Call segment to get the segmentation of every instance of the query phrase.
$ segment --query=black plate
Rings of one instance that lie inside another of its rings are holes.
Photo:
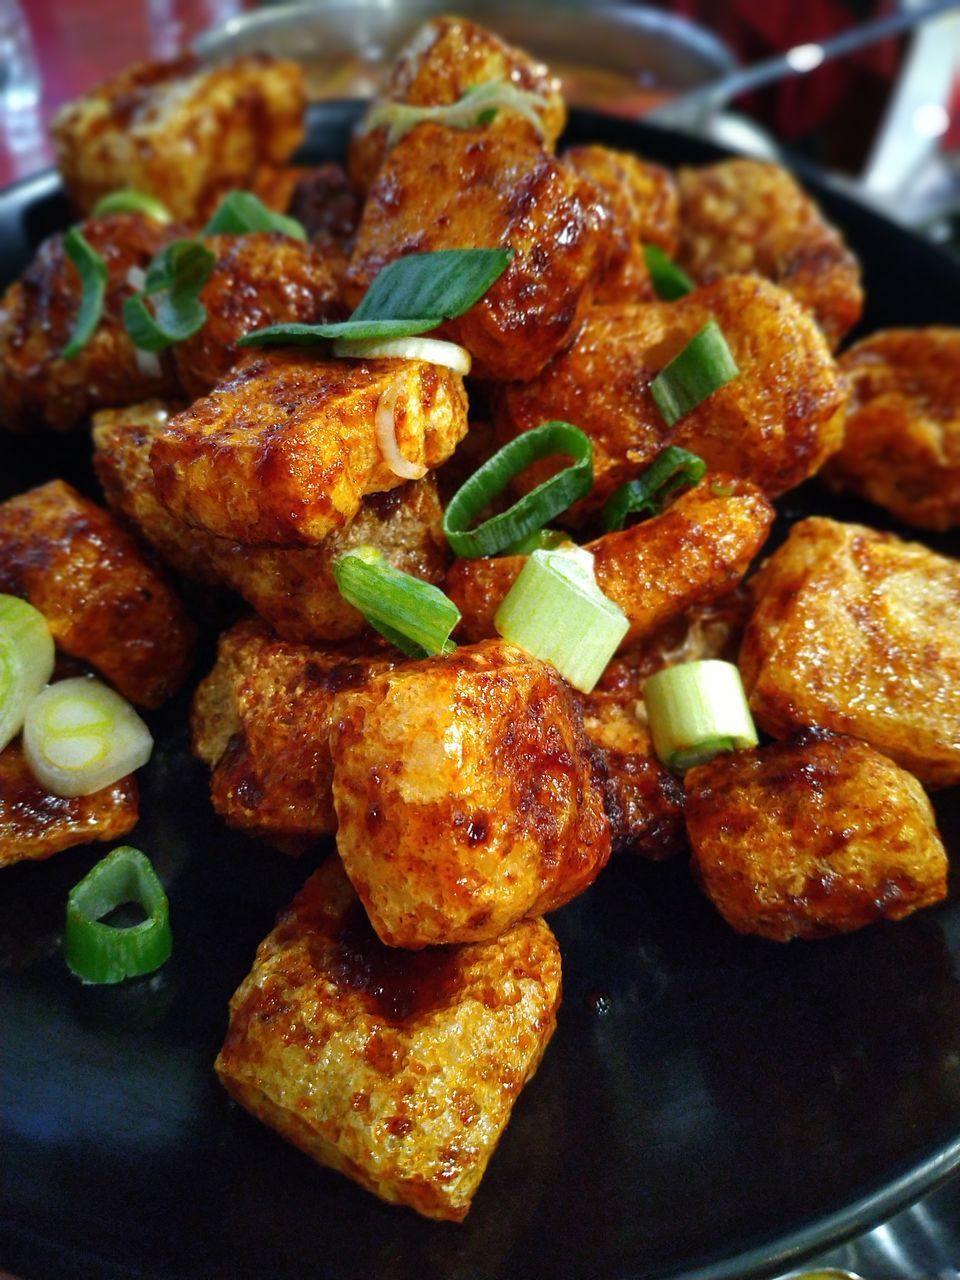
[[[608,1280],[761,1276],[877,1222],[945,1176],[960,1160],[960,908],[956,899],[905,922],[826,942],[780,946],[736,937],[694,889],[683,865],[614,864],[590,892],[552,918],[563,951],[565,994],[558,1032],[535,1082],[525,1091],[465,1226],[432,1225],[381,1203],[300,1155],[228,1102],[210,1069],[225,1027],[226,1003],[275,915],[310,870],[222,828],[208,809],[205,771],[189,758],[183,700],[155,719],[160,748],[145,774],[141,822],[133,839],[150,853],[169,888],[176,938],[174,959],[159,979],[114,990],[83,989],[66,974],[57,946],[65,893],[103,850],[87,848],[2,872],[0,911],[0,1263],[29,1280],[140,1278],[474,1280],[522,1276]],[[863,261],[870,304],[864,328],[957,320],[960,270],[933,249],[816,182],[810,182],[829,214],[842,225]],[[0,195],[0,269],[7,278],[21,267],[33,243],[67,217],[55,178],[45,175]],[[570,126],[572,139],[602,141],[671,164],[713,160],[713,148],[653,129],[580,113]],[[2,491],[58,473],[88,478],[86,440],[3,446]],[[317,158],[341,155],[354,106],[332,105],[315,116],[310,152]],[[839,509],[812,484],[787,500],[792,512],[818,509],[887,524],[853,503]],[[960,849],[960,805],[949,793],[937,799],[947,845]]]

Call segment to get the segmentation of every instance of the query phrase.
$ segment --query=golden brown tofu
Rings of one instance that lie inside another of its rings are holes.
[[[144,365],[123,326],[123,303],[136,292],[127,275],[132,269],[144,271],[158,251],[171,239],[171,230],[138,215],[115,215],[90,220],[80,225],[85,239],[106,263],[108,277],[102,315],[90,341],[75,357],[66,360],[61,353],[70,340],[80,305],[82,289],[79,273],[65,253],[61,233],[46,240],[22,277],[8,288],[0,305],[0,425],[17,432],[44,427],[65,431],[82,423],[92,410],[175,393],[178,384],[169,355],[161,358],[158,365]]]
[[[328,743],[335,694],[390,669],[398,654],[377,642],[345,649],[311,647],[280,641],[263,621],[251,619],[238,623],[220,637],[217,663],[196,691],[192,714],[193,750],[212,769],[211,794],[215,810],[232,826],[296,852],[337,829],[331,795],[332,762]]]
[[[728,595],[737,585],[765,541],[775,512],[754,484],[722,474],[709,474],[657,516],[618,532],[606,534],[585,546],[594,556],[594,570],[599,588],[624,611],[631,625],[619,649],[624,652],[655,633],[688,608]],[[526,563],[523,555],[455,561],[447,577],[446,592],[462,612],[461,633],[471,641],[495,634],[494,618],[500,603]]]
[[[403,103],[415,106],[446,106],[458,101],[467,91],[495,80],[507,82],[520,90],[540,95],[547,104],[538,111],[543,133],[515,112],[502,107],[488,126],[497,131],[508,131],[552,149],[565,124],[566,112],[558,81],[547,68],[522,50],[509,46],[493,33],[461,17],[437,17],[423,25],[395,58],[390,77],[356,128],[349,150],[350,178],[363,193],[370,189],[387,153],[387,125],[371,128],[371,114],[385,103]]]
[[[595,291],[594,300],[598,305],[654,300],[657,296],[650,279],[643,250],[644,243],[656,245],[673,258],[676,254],[679,237],[679,204],[676,185],[670,171],[629,154],[598,145],[585,145],[568,150],[563,157],[567,164],[597,187],[610,218],[613,248],[607,267]]]
[[[67,798],[50,794],[34,777],[27,764],[18,738],[0,753],[0,868],[27,860],[40,860],[77,845],[115,839],[128,833],[136,824],[138,817],[138,792],[136,779],[131,775],[89,796]]]
[[[332,162],[317,167],[303,170],[291,198],[288,212],[303,225],[311,242],[328,251],[335,251],[344,255],[342,269],[346,268],[346,259],[351,251],[362,212],[362,199],[340,165]]]
[[[153,445],[151,459],[158,496],[170,512],[184,522],[245,544],[312,546],[353,518],[366,494],[391,490],[403,482],[381,450],[378,421],[392,407],[391,439],[403,459],[426,470],[445,461],[465,433],[467,403],[461,377],[447,368],[412,360],[330,361],[298,353],[254,351],[247,355],[215,390],[169,421]]]
[[[789,291],[805,307],[811,310],[833,350],[859,319],[863,304],[859,265],[839,234],[793,177],[780,166],[741,157],[698,169],[682,169],[679,174],[681,242],[679,261],[698,283],[706,284],[727,275],[752,273],[765,277]]]
[[[929,801],[917,779],[865,743],[849,737],[810,731],[785,742],[720,756],[686,773],[686,817],[695,873],[721,914],[736,930],[784,942],[796,937],[821,937],[853,931],[880,919],[898,920],[946,897],[947,861]]]
[[[520,919],[553,910],[583,891],[601,871],[610,854],[610,832],[603,805],[602,777],[582,728],[578,707],[556,670],[502,640],[459,649],[452,656],[405,664],[337,697],[332,718],[333,793],[338,822],[338,850],[380,938],[389,945],[417,948],[436,943],[478,941],[495,937]]]
[[[534,1074],[554,1030],[561,991],[560,953],[551,931],[542,920],[524,921],[496,940],[459,947],[434,948],[414,953],[385,947],[374,934],[336,857],[314,874],[258,950],[253,969],[232,998],[230,1027],[215,1066],[223,1085],[242,1106],[316,1160],[339,1171],[388,1202],[407,1205],[428,1218],[462,1221],[522,1088]]]
[[[306,98],[300,64],[256,53],[205,67],[190,55],[168,62],[139,63],[103,83],[84,97],[63,107],[51,124],[58,165],[67,191],[82,211],[89,211],[100,197],[116,189],[133,188],[158,198],[176,218],[192,225],[204,221],[226,190],[250,187],[259,166],[283,164],[303,139]]]
[[[676,855],[686,849],[686,836],[683,818],[684,794],[682,786],[653,755],[626,753],[614,750],[601,750],[607,776],[605,787],[606,811],[610,822],[613,852],[641,857],[650,861],[661,861]]]
[[[854,493],[883,507],[904,523],[941,532],[960,524],[960,329],[940,328],[882,331],[854,345],[840,357],[839,365],[853,388],[846,418],[843,448],[830,459],[823,476],[832,487]]]
[[[578,425],[593,440],[595,485],[590,495],[572,509],[572,519],[588,517],[620,486],[636,476],[666,445],[677,444],[703,457],[711,468],[731,472],[755,483],[774,498],[812,476],[841,443],[846,393],[824,339],[809,315],[784,291],[756,277],[729,277],[674,302],[593,308],[572,346],[555,358],[535,381],[500,388],[495,421],[501,443],[547,420],[562,419]],[[741,372],[669,428],[649,392],[650,383],[712,317],[718,322]],[[526,469],[520,487],[528,490],[558,467],[549,460]]]
[[[510,247],[516,256],[483,298],[460,318],[446,323],[439,332],[471,351],[477,376],[498,379],[531,379],[570,339],[582,322],[610,248],[610,231],[595,188],[530,140],[487,129],[457,130],[424,123],[407,135],[390,153],[370,192],[345,280],[346,299],[355,306],[382,268],[405,254],[450,249]]]
[[[794,525],[786,542],[768,559],[751,583],[755,607],[745,631],[740,657],[741,672],[757,724],[773,736],[784,737],[803,726],[816,726],[858,736],[915,774],[930,788],[960,781],[960,563],[921,546],[860,526],[812,517]]]
[[[25,598],[45,616],[56,644],[69,654],[89,662],[130,701],[149,708],[158,707],[180,687],[189,672],[193,658],[194,628],[166,579],[146,559],[138,546],[109,513],[57,479],[0,504],[0,591]]]

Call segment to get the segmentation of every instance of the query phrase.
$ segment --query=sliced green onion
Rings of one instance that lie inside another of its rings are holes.
[[[0,595],[0,751],[4,748],[22,728],[28,706],[47,683],[53,671],[55,658],[55,647],[45,617],[26,601],[10,595]]]
[[[538,94],[523,90],[501,77],[471,87],[454,103],[445,105],[417,106],[405,103],[387,102],[374,108],[363,123],[361,133],[365,134],[382,125],[388,125],[387,147],[391,148],[419,124],[428,121],[452,128],[465,129],[472,126],[490,123],[500,110],[508,110],[523,117],[545,138],[545,129],[540,114],[548,105],[547,100]]]
[[[292,217],[272,211],[251,192],[234,190],[224,196],[215,212],[200,234],[206,237],[218,234],[231,235],[242,235],[260,232],[278,232],[304,242],[308,239],[302,224]]]
[[[238,346],[309,345],[330,339],[360,340],[402,337],[422,333],[464,313],[482,297],[506,269],[513,257],[512,249],[461,249],[407,255],[392,262],[380,271],[351,317],[343,322],[312,325],[297,323],[269,326],[246,335],[238,341]]]
[[[165,206],[152,195],[132,189],[115,190],[100,198],[93,207],[92,216],[99,217],[114,214],[134,213],[143,215],[165,225],[172,220],[172,216]]]
[[[153,740],[147,727],[128,702],[113,690],[96,680],[81,677],[60,681],[47,687],[32,700],[27,709],[23,729],[24,754],[30,768],[39,782],[52,794],[70,797],[90,795],[126,776],[145,764],[151,756]]]
[[[443,529],[450,546],[459,557],[469,558],[494,554],[539,529],[589,492],[593,484],[592,443],[585,433],[570,423],[551,421],[523,433],[507,443],[475,472],[454,495],[444,512]],[[489,519],[472,531],[469,526],[494,498],[504,491],[512,480],[532,463],[559,454],[574,458],[573,464],[545,480],[506,511]]]
[[[711,319],[664,368],[650,384],[651,393],[666,424],[671,426],[701,403],[716,390],[738,376],[739,371],[722,332],[715,320]]]
[[[168,960],[172,949],[168,899],[150,861],[141,851],[122,845],[98,863],[73,889],[67,899],[64,947],[67,965],[76,976],[89,983],[113,983],[154,972]],[[137,904],[148,918],[127,928],[104,923],[103,918],[124,904]]]
[[[102,316],[108,278],[108,270],[104,259],[87,241],[78,227],[72,227],[64,237],[64,251],[80,275],[82,290],[80,304],[71,335],[62,352],[63,359],[73,359],[82,351],[91,338]]]
[[[191,336],[202,328],[206,320],[206,310],[200,299],[200,294],[211,274],[216,261],[215,255],[197,240],[185,239],[170,244],[156,256],[148,269],[142,291],[125,301],[123,314],[128,335],[137,347],[147,352],[158,352]],[[153,312],[147,305],[147,297],[153,298]]]
[[[362,613],[371,626],[409,657],[419,658],[453,651],[456,646],[448,639],[462,616],[456,606],[439,588],[392,566],[376,548],[364,544],[347,552],[334,561],[333,569],[338,588],[342,597]]]
[[[639,477],[629,482],[614,492],[604,505],[602,516],[604,530],[608,532],[623,529],[628,516],[640,514],[657,515],[662,511],[667,499],[679,488],[698,483],[706,472],[706,463],[696,455],[677,446],[670,446],[661,452],[650,467]]]
[[[570,535],[563,531],[546,528],[538,529],[508,545],[502,551],[502,555],[528,555],[537,550],[552,550],[572,542]]]
[[[668,667],[647,680],[643,692],[654,747],[659,760],[672,770],[680,771],[708,761],[719,753],[756,746],[758,739],[738,668],[731,663],[710,659]]]
[[[361,359],[392,358],[419,360],[449,368],[464,376],[469,374],[472,363],[470,353],[463,347],[451,342],[412,336],[403,338],[366,341],[341,340],[334,343],[333,355],[338,358],[357,358]]]
[[[570,684],[584,692],[591,692],[629,629],[629,622],[620,608],[600,591],[594,576],[592,555],[581,548],[533,551],[495,615],[494,626],[500,635],[538,658],[550,662]]]
[[[656,292],[661,299],[672,301],[691,293],[696,286],[690,277],[658,246],[651,244],[644,244],[643,251],[650,278]]]

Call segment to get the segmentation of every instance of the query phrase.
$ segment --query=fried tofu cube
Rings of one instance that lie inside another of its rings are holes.
[[[757,724],[773,736],[782,737],[809,725],[858,736],[917,776],[929,788],[960,781],[960,563],[919,545],[860,526],[814,517],[794,525],[786,542],[767,560],[751,583],[755,608],[745,630],[739,665]]]
[[[128,833],[138,821],[138,792],[136,779],[130,775],[91,795],[68,798],[49,794],[31,773],[18,738],[0,753],[0,868],[28,860],[40,860],[77,845],[116,839]]]
[[[881,506],[906,524],[941,532],[960,525],[960,329],[933,327],[882,331],[854,345],[840,357],[839,366],[853,388],[846,418],[843,448],[830,459],[823,476],[832,487],[858,495]]]
[[[256,53],[206,67],[190,55],[171,61],[136,64],[60,110],[51,126],[58,166],[69,195],[85,213],[104,195],[116,189],[133,188],[158,198],[177,219],[193,225],[204,221],[226,190],[251,187],[259,166],[284,163],[304,138],[305,92],[300,64]]]
[[[513,260],[483,298],[462,316],[443,325],[440,333],[471,351],[475,375],[499,380],[532,378],[569,341],[584,319],[596,279],[610,252],[610,231],[595,188],[529,139],[487,129],[460,130],[421,123],[392,149],[370,191],[344,284],[347,300],[355,306],[384,266],[406,254],[441,250],[502,247],[514,250]]]
[[[93,665],[127,699],[146,708],[158,707],[182,685],[192,665],[195,630],[173,589],[111,514],[56,479],[0,504],[0,591],[22,597],[44,614],[58,648]]]
[[[435,17],[419,29],[394,60],[389,78],[356,128],[349,147],[350,177],[362,192],[368,191],[387,154],[387,125],[371,127],[373,113],[385,103],[403,103],[414,106],[446,106],[455,103],[468,91],[498,79],[544,99],[546,105],[538,111],[543,134],[521,116],[507,108],[501,108],[487,127],[536,140],[551,149],[566,123],[566,110],[558,80],[540,63],[521,50],[510,46],[485,28],[460,17]]]
[[[388,491],[404,482],[383,455],[380,443],[383,411],[392,409],[392,439],[402,458],[426,471],[445,461],[467,430],[466,397],[461,376],[436,365],[414,360],[325,361],[286,351],[268,353],[252,352],[210,394],[170,420],[153,444],[151,459],[159,499],[180,521],[248,545],[313,546],[354,517],[365,494]]]
[[[607,774],[605,786],[606,809],[610,823],[613,852],[640,857],[650,861],[661,861],[676,855],[686,849],[686,836],[683,818],[684,793],[679,781],[652,755],[620,752],[616,750],[600,750]]]
[[[610,855],[610,832],[603,805],[602,777],[582,730],[579,711],[566,685],[552,667],[499,640],[461,649],[447,657],[404,664],[338,696],[332,717],[333,794],[338,823],[337,841],[342,860],[380,938],[389,945],[416,948],[439,943],[492,939],[521,919],[553,910],[577,895],[596,878]]]
[[[302,170],[290,201],[288,212],[303,225],[311,242],[329,251],[343,254],[343,270],[352,247],[362,212],[362,198],[341,166],[334,161],[317,167]]]
[[[405,1205],[432,1219],[462,1222],[523,1086],[533,1077],[555,1028],[561,992],[560,953],[552,933],[542,920],[524,921],[493,941],[413,953],[385,947],[376,937],[336,857],[314,874],[258,950],[253,969],[232,998],[230,1025],[215,1066],[222,1084],[243,1107],[321,1164],[336,1169],[388,1202]]]
[[[837,230],[826,221],[818,207],[790,173],[778,165],[741,157],[698,169],[681,169],[678,175],[681,236],[679,263],[702,285],[728,275],[749,273],[763,276],[787,290],[812,312],[833,350],[861,316],[863,301],[859,265]]]
[[[897,920],[946,897],[947,861],[929,800],[916,779],[868,745],[850,737],[810,731],[784,742],[721,756],[686,773],[686,817],[695,873],[721,914],[736,930],[784,942],[796,937],[822,937],[856,930],[879,919]]]

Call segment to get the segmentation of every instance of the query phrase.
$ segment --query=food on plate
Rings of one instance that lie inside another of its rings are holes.
[[[653,861],[661,861],[685,851],[686,835],[683,818],[685,798],[682,784],[648,751],[637,753],[610,749],[602,750],[601,757],[606,771],[605,800],[611,831],[612,851],[617,854],[630,854]]]
[[[960,525],[960,329],[932,328],[890,330],[874,334],[849,347],[838,362],[851,387],[843,446],[830,460],[823,476],[831,486],[873,501],[905,523],[923,529],[944,531]]]
[[[780,941],[850,932],[880,919],[899,919],[946,896],[947,860],[929,801],[918,780],[866,743],[841,735],[809,731],[781,742],[718,757],[687,772],[685,815],[696,877],[723,916],[736,930]]]
[[[301,173],[290,200],[288,213],[303,226],[312,244],[344,254],[344,264],[351,251],[362,210],[362,199],[340,165],[335,163],[328,163]]]

